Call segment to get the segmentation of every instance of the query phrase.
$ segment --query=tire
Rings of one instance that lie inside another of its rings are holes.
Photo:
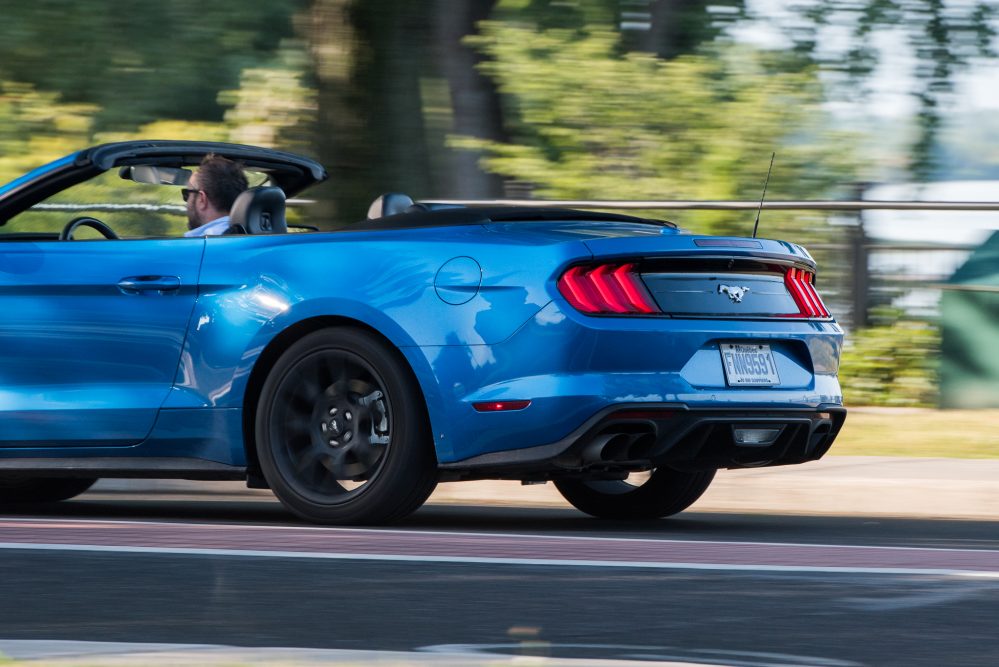
[[[321,524],[383,524],[400,520],[420,507],[436,486],[437,466],[423,395],[413,375],[398,351],[360,328],[334,328],[313,332],[292,345],[278,360],[264,382],[255,417],[257,454],[263,474],[279,501],[300,517]]]
[[[6,478],[0,477],[0,503],[4,504],[57,502],[70,499],[87,491],[97,480],[96,478]]]
[[[614,519],[655,519],[679,513],[695,502],[709,486],[715,475],[715,470],[688,472],[667,468],[658,468],[653,470],[647,480],[638,485],[624,480],[557,480],[554,484],[566,500],[579,510],[597,518]]]

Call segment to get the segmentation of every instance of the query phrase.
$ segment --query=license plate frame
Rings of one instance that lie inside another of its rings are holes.
[[[769,344],[755,343],[720,343],[719,348],[726,384],[731,387],[771,387],[780,385],[780,379],[772,349]]]

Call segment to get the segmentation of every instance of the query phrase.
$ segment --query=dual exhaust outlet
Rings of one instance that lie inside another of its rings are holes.
[[[657,430],[652,424],[630,424],[621,426],[620,430],[605,429],[589,441],[580,452],[582,463],[586,465],[648,461],[663,453],[663,447],[657,447],[659,440]],[[785,424],[767,424],[763,425],[737,424],[729,426],[732,444],[740,448],[763,448],[775,444],[785,429]]]

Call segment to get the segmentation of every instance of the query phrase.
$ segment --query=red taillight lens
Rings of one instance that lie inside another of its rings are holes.
[[[661,312],[640,278],[635,264],[602,264],[594,267],[575,266],[569,269],[559,280],[557,285],[560,292],[572,306],[581,312],[589,314],[617,314],[628,315],[657,313]]]
[[[814,276],[811,272],[800,269],[790,268],[785,272],[784,281],[787,288],[799,310],[798,314],[788,314],[793,317],[814,318],[826,318],[830,316],[813,284]]]

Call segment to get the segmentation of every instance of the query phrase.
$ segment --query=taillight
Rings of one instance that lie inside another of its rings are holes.
[[[802,269],[790,268],[785,271],[784,281],[787,288],[799,310],[797,314],[787,314],[791,317],[814,318],[826,318],[830,316],[813,284],[814,274]]]
[[[569,269],[559,280],[557,284],[559,291],[574,308],[586,314],[611,314],[632,315],[649,314],[661,312],[639,276],[636,265],[632,263],[625,264],[603,264],[595,266],[576,266]]]

